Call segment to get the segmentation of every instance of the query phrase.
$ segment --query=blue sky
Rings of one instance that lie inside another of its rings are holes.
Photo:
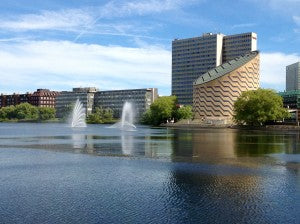
[[[285,66],[300,60],[300,0],[184,0],[131,0],[125,1],[113,0],[109,1],[93,0],[0,0],[0,93],[7,93],[33,91],[37,88],[49,88],[55,90],[69,90],[73,87],[84,86],[95,86],[103,90],[133,88],[158,87],[160,95],[169,95],[171,87],[171,41],[175,38],[182,38],[198,36],[206,32],[232,34],[252,31],[258,33],[258,47],[261,52],[261,86],[278,90],[285,90]]]

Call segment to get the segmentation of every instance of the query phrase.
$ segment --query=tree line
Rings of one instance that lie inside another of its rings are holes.
[[[34,106],[28,103],[21,103],[21,104],[14,106],[2,107],[0,110],[0,121],[43,121],[55,119],[55,114],[56,112],[54,108],[44,107],[40,107]]]

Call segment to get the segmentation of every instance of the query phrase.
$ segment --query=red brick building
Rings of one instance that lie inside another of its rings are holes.
[[[42,107],[55,107],[56,98],[59,94],[59,92],[55,91],[51,91],[47,89],[36,89],[38,90],[33,93],[19,94],[3,95],[3,93],[0,97],[0,108],[3,107],[21,104],[22,103],[29,103],[35,106]]]
[[[13,93],[15,94],[7,95],[3,95],[3,93],[0,97],[0,108],[3,107],[10,106],[14,105],[14,106],[19,104],[29,102],[32,94],[30,93],[23,94],[19,94]]]
[[[59,94],[59,92],[55,91],[51,91],[48,89],[37,89],[37,91],[36,91],[31,95],[29,103],[35,106],[42,107],[55,107],[56,99],[56,98]]]

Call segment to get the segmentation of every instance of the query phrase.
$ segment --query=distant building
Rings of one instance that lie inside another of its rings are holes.
[[[86,114],[87,116],[92,113],[93,106],[94,102],[94,95],[98,89],[94,87],[88,87],[86,88],[75,88],[74,87],[72,91],[62,91],[56,100],[56,116],[59,118],[63,118],[65,115],[66,111],[68,111],[70,106],[71,108],[75,103],[78,98],[79,99],[83,105],[84,108],[86,108]]]
[[[251,90],[255,90],[259,88],[259,51],[254,51],[229,61],[207,72],[199,77],[194,83],[193,108],[194,114],[194,118],[209,122],[209,123],[224,124],[231,123],[233,115],[233,107],[234,103],[243,91]]]
[[[56,98],[60,93],[56,91],[51,91],[48,89],[37,89],[30,97],[29,103],[35,106],[42,107],[48,107],[55,108],[56,100]]]
[[[38,90],[33,93],[17,94],[16,93],[8,95],[1,95],[0,98],[0,107],[13,106],[15,106],[22,103],[29,103],[35,106],[42,107],[55,107],[55,101],[58,94],[59,96],[59,92],[53,91],[51,91],[47,89],[36,89]]]
[[[300,121],[300,90],[290,90],[292,91],[279,92],[279,94],[283,99],[283,103],[284,107],[288,109],[291,115],[291,118],[286,120],[290,120],[295,121],[297,122]]]
[[[257,34],[253,32],[226,36],[223,34],[216,34],[208,33],[198,37],[183,39],[175,39],[172,43],[172,94],[177,96],[179,104],[192,105],[193,101],[193,82],[200,76],[210,70],[226,62],[246,53],[257,50]]]
[[[286,66],[286,91],[299,90],[300,90],[300,62],[299,62]]]
[[[32,94],[30,93],[22,94],[18,94],[14,93],[14,94],[7,95],[3,95],[3,93],[0,97],[0,108],[2,107],[11,106],[15,106],[21,103],[28,103],[30,102],[30,98]]]
[[[113,114],[115,118],[119,118],[121,116],[123,104],[127,101],[133,103],[135,108],[136,116],[139,117],[146,111],[158,96],[157,89],[155,88],[147,88],[143,89],[134,89],[122,90],[100,91],[95,93],[94,108],[96,107],[109,108],[113,110],[114,114]]]

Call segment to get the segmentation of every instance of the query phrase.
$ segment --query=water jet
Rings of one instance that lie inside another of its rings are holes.
[[[134,124],[134,119],[135,115],[133,105],[132,103],[126,101],[123,106],[122,111],[121,121],[118,122],[111,126],[110,128],[118,128],[122,130],[128,131],[132,131],[136,129],[136,127]]]
[[[85,120],[86,116],[85,109],[79,99],[77,99],[72,112],[72,116],[70,122],[70,126],[73,127],[86,127],[86,122]]]

